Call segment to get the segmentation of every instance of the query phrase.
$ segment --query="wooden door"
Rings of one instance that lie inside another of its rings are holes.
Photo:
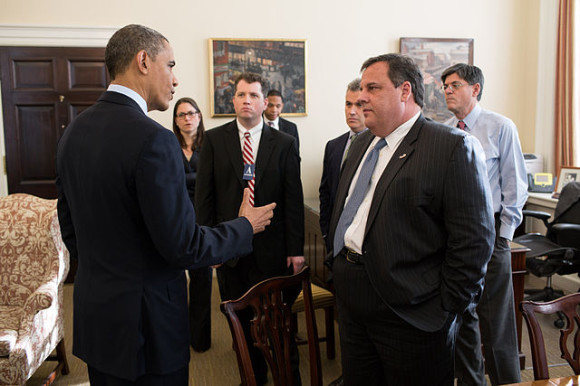
[[[107,87],[109,78],[104,62],[104,48],[38,47],[0,47],[0,79],[2,87],[2,100],[6,149],[6,165],[9,193],[26,193],[45,198],[56,198],[55,177],[56,148],[59,139],[69,122],[82,111],[93,104]]]

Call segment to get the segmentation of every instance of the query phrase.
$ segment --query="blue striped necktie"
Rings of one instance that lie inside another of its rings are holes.
[[[369,189],[372,175],[377,161],[380,150],[387,145],[386,140],[382,137],[367,156],[360,171],[357,181],[350,198],[344,208],[339,219],[334,236],[333,253],[334,256],[338,255],[344,246],[344,238],[346,231],[351,224],[358,209]]]

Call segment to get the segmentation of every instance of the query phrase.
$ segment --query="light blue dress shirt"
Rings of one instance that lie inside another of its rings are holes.
[[[511,120],[499,114],[484,109],[478,104],[463,120],[467,126],[465,131],[476,137],[480,142],[485,153],[488,176],[493,199],[494,213],[500,213],[500,236],[509,240],[513,238],[514,231],[522,221],[522,209],[527,199],[527,173],[516,126]],[[457,127],[458,118],[454,117],[445,122],[450,126]]]

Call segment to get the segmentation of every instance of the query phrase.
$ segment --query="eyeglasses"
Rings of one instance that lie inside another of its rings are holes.
[[[467,83],[453,82],[450,84],[443,84],[441,87],[441,89],[444,93],[448,88],[453,92],[457,90],[463,86],[468,84]]]
[[[201,114],[199,113],[201,112],[196,112],[191,111],[184,113],[184,112],[177,114],[176,117],[180,119],[185,119],[185,117],[193,118],[193,116]]]

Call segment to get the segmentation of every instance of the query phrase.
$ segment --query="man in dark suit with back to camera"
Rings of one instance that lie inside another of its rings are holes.
[[[512,279],[510,241],[523,218],[522,209],[527,199],[527,177],[525,163],[515,124],[509,119],[499,114],[483,109],[479,104],[483,90],[484,78],[482,71],[476,66],[459,63],[444,70],[441,77],[448,109],[456,115],[445,123],[457,127],[474,136],[480,141],[485,153],[490,188],[492,192],[496,234],[495,245],[485,278],[485,285],[479,304],[470,307],[461,315],[456,347],[456,366],[457,386],[487,386],[481,346],[485,353],[485,365],[492,385],[496,385],[521,382],[515,309]]]
[[[345,110],[346,122],[351,130],[327,142],[324,153],[323,164],[323,171],[319,190],[320,212],[320,217],[319,221],[321,230],[327,249],[332,250],[332,242],[328,237],[328,230],[340,175],[341,168],[348,153],[349,148],[354,141],[366,128],[361,104],[358,100],[360,93],[360,79],[358,78],[348,83],[345,99]]]
[[[284,107],[284,103],[282,95],[279,90],[269,90],[267,94],[267,105],[264,114],[266,122],[269,126],[279,130],[292,136],[296,139],[296,146],[299,152],[299,136],[296,124],[285,119],[280,116]]]
[[[368,59],[362,66],[361,94],[359,98],[369,130],[359,136],[351,147],[342,171],[331,220],[329,237],[333,240],[333,271],[338,310],[343,373],[345,385],[454,385],[453,365],[456,315],[463,312],[480,293],[494,238],[493,213],[482,149],[477,140],[460,131],[424,118],[422,114],[424,87],[421,72],[412,59],[398,54],[388,54]]]
[[[187,287],[184,269],[223,263],[229,259],[251,254],[253,234],[263,230],[269,223],[275,203],[258,209],[249,206],[249,191],[237,217],[214,228],[197,226],[194,210],[186,189],[180,147],[173,133],[146,116],[149,110],[167,110],[178,81],[172,71],[175,64],[172,49],[167,39],[155,30],[139,25],[128,25],[115,33],[107,43],[105,59],[112,83],[95,105],[82,112],[67,128],[58,144],[57,167],[58,213],[63,238],[72,258],[78,259],[78,269],[75,279],[73,353],[87,363],[91,385],[188,385],[189,344]]]
[[[199,223],[205,225],[211,225],[237,217],[237,208],[241,203],[243,189],[247,186],[253,190],[253,198],[256,205],[272,200],[277,204],[271,224],[264,232],[254,238],[253,253],[243,259],[230,261],[217,268],[218,283],[222,300],[237,299],[256,283],[271,277],[298,272],[304,264],[303,250],[304,246],[304,210],[302,186],[300,176],[300,161],[294,137],[265,125],[262,116],[267,102],[263,95],[264,82],[260,75],[246,72],[239,75],[235,82],[233,102],[237,119],[206,132],[205,141],[200,153],[195,199]],[[249,344],[251,357],[257,384],[266,384],[267,368],[265,360],[259,349]],[[245,313],[238,315],[249,338],[251,310],[247,308]],[[291,348],[295,354],[293,364],[295,381],[299,385],[298,358],[295,345]],[[284,299],[291,304],[294,299]]]

